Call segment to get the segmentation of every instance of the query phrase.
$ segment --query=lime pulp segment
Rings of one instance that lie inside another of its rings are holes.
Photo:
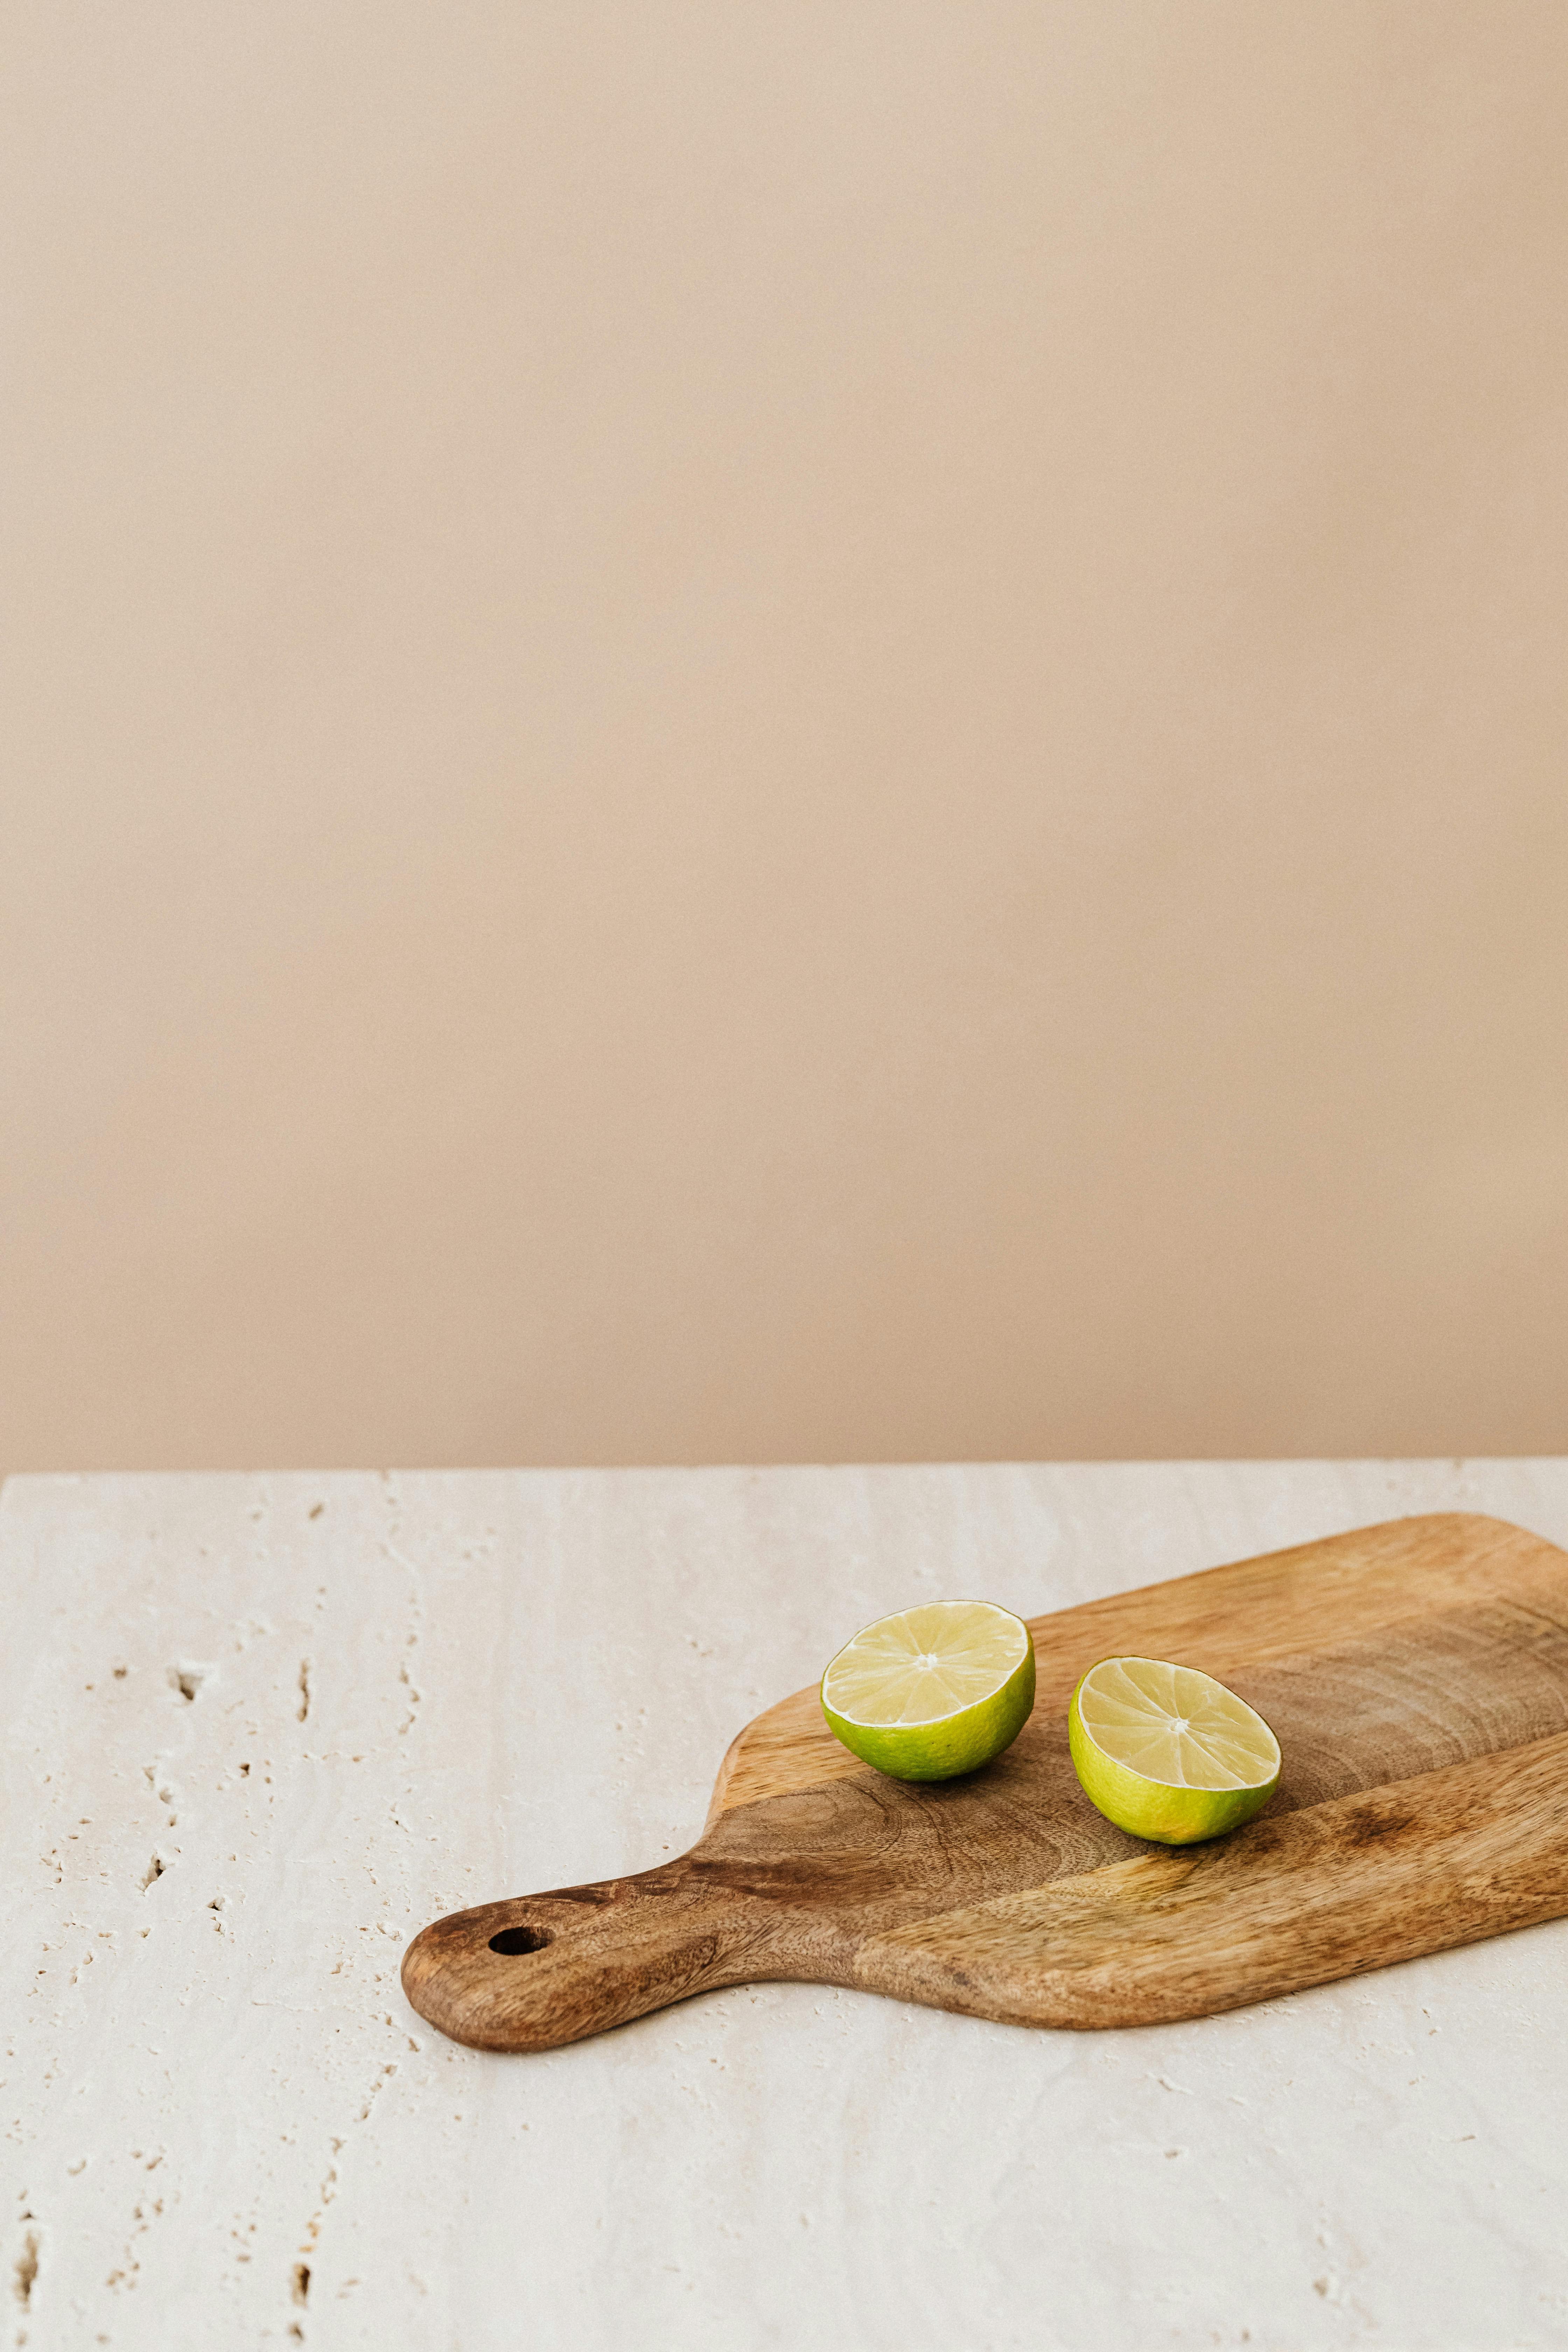
[[[1140,1658],[1103,1660],[1080,1685],[1079,1713],[1097,1745],[1117,1760],[1145,1776],[1174,1786],[1215,1790],[1252,1787],[1279,1770],[1279,1745],[1262,1718],[1223,1685],[1195,1669]]]

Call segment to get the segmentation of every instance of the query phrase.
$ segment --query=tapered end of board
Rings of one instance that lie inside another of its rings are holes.
[[[521,2053],[554,2048],[624,2022],[693,1993],[742,1980],[757,1970],[752,1939],[735,1935],[735,1906],[717,1894],[682,1860],[637,1876],[504,1901],[447,1916],[425,1928],[406,1948],[402,1966],[403,1990],[415,2011],[444,2033],[472,2047]]]

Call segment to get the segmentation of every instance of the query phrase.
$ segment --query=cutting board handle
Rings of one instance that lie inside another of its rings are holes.
[[[402,1966],[403,1988],[413,2008],[442,2032],[471,2046],[520,2053],[552,2048],[614,2026],[696,1992],[766,1975],[767,1906],[715,1882],[696,1857],[688,1854],[662,1867],[625,1878],[500,1902],[448,1916],[426,1927],[406,1948]]]

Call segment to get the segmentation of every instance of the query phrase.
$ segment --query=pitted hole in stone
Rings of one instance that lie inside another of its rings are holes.
[[[525,1926],[520,1926],[500,1930],[489,1939],[489,1948],[491,1951],[506,1957],[520,1956],[542,1950],[552,1941],[551,1936],[545,1931]]]

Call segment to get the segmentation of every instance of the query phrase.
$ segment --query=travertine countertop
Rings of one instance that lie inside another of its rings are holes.
[[[12,1481],[0,1503],[5,1750],[5,2341],[201,2352],[267,2343],[466,2352],[521,2346],[802,2352],[1148,2352],[1148,2347],[1568,2347],[1568,1922],[1216,2020],[1102,2036],[1024,2032],[806,1986],[719,1993],[542,2058],[493,2058],[445,2043],[403,2003],[396,1974],[403,1944],[430,1916],[470,1902],[639,1868],[691,1841],[729,1736],[763,1705],[805,1682],[858,1622],[918,1597],[975,1590],[1029,1613],[1408,1511],[1491,1510],[1568,1546],[1568,1461],[43,1477]]]

